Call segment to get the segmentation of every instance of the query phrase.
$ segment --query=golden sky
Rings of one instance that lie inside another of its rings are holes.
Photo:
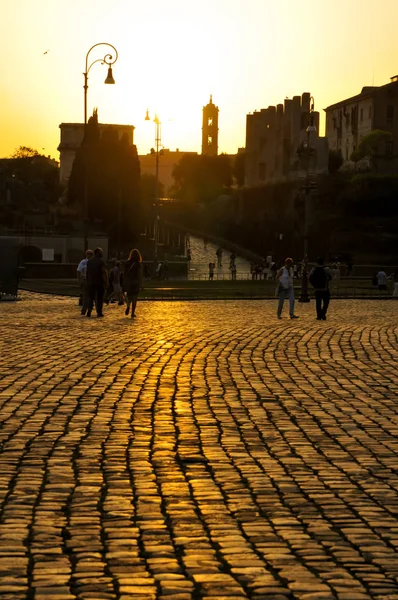
[[[219,106],[219,151],[234,153],[245,144],[245,115],[308,90],[314,96],[316,111],[358,92],[365,85],[383,85],[398,72],[398,37],[395,32],[398,19],[398,0],[318,0],[303,2],[299,0],[112,0],[0,0],[0,54],[2,58],[0,93],[0,156],[7,156],[19,145],[31,146],[58,159],[59,123],[83,121],[83,75],[86,53],[92,45],[102,41],[112,43],[120,54],[114,69],[115,86],[103,85],[107,68],[98,63],[89,71],[88,112],[97,106],[100,122],[132,124],[136,127],[135,138],[139,153],[147,153],[154,144],[155,125],[144,120],[147,106],[153,115],[157,112],[163,124],[162,144],[173,150],[200,151],[202,107],[213,93],[213,101]],[[90,54],[90,61],[104,56],[100,48]]]

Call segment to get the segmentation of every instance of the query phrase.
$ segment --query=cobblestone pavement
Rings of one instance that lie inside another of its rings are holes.
[[[246,598],[270,600],[361,600],[370,599],[398,600],[398,390],[397,367],[398,304],[393,301],[334,301],[327,323],[314,320],[314,304],[297,306],[298,321],[275,319],[276,302],[141,302],[136,320],[126,318],[118,306],[109,306],[104,319],[79,317],[76,300],[25,295],[22,302],[0,304],[0,409],[0,598],[45,600],[104,599],[230,600]]]

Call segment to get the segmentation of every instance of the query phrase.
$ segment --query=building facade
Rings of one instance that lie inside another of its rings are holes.
[[[212,95],[210,95],[210,101],[207,105],[203,107],[202,126],[202,155],[214,156],[218,156],[218,118],[219,108],[212,102]]]
[[[308,142],[308,135],[307,128],[311,121],[315,130],[310,132],[310,145],[314,150],[314,155],[311,162],[311,172],[323,172],[327,170],[328,152],[327,142],[325,138],[319,136],[319,113],[311,110],[311,97],[309,93],[303,93],[301,97],[297,95],[291,99],[285,99],[283,104],[266,108],[247,115],[246,122],[245,173],[245,185],[256,185],[269,182],[283,181],[304,176],[302,161],[298,157],[297,150],[301,144]]]
[[[163,185],[166,196],[171,195],[171,191],[174,184],[174,180],[172,175],[174,167],[184,155],[197,155],[197,152],[183,152],[178,149],[175,152],[168,149],[162,149],[159,153],[159,165],[158,170],[159,182]],[[143,155],[139,155],[141,174],[148,174],[156,176],[156,153],[150,153]]]
[[[71,172],[74,159],[77,151],[80,147],[84,136],[84,124],[80,123],[62,123],[59,125],[60,131],[60,143],[58,147],[60,154],[60,181],[61,185],[66,185],[68,181]],[[110,128],[117,131],[119,139],[125,134],[127,134],[130,145],[134,145],[134,131],[135,127],[131,125],[103,124],[99,124],[99,129],[101,133],[106,129]]]
[[[341,152],[344,160],[350,160],[351,154],[357,149],[362,138],[374,130],[381,130],[391,133],[391,140],[384,142],[383,147],[378,149],[378,163],[382,172],[391,173],[398,173],[398,76],[391,78],[390,83],[382,86],[373,86],[363,87],[360,94],[334,104],[325,109],[326,117],[326,135],[328,139],[330,148]]]

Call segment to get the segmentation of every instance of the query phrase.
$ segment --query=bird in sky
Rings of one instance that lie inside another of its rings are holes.
[[[44,55],[46,55],[49,51],[50,50],[46,50],[43,54]]]

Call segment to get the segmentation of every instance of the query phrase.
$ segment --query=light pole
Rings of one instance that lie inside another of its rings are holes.
[[[302,273],[301,294],[300,292],[299,302],[305,303],[310,302],[310,299],[308,291],[308,217],[311,188],[310,181],[310,161],[311,157],[314,153],[314,149],[310,145],[310,137],[312,133],[317,131],[316,127],[314,124],[314,99],[311,95],[310,99],[309,120],[306,130],[307,138],[302,144],[302,146],[298,151],[299,156],[305,154],[306,156],[306,180],[304,188],[305,193],[304,200],[304,245],[303,252]]]
[[[83,141],[86,135],[87,125],[87,102],[88,80],[88,75],[90,70],[95,63],[99,62],[108,66],[108,73],[104,83],[107,84],[115,84],[112,71],[112,65],[118,60],[118,53],[116,49],[112,44],[102,42],[94,45],[89,49],[86,55],[84,77],[84,134]],[[86,162],[84,174],[84,250],[88,250],[88,193],[87,170],[87,164]],[[95,59],[89,66],[88,62],[91,51],[98,46],[105,46],[113,49],[114,55],[107,53],[103,58]]]
[[[155,148],[151,148],[151,154],[154,154],[156,162],[155,165],[155,202],[154,204],[155,208],[154,231],[154,256],[155,260],[157,259],[158,241],[158,234],[159,222],[160,218],[158,214],[159,204],[159,156],[161,152],[161,122],[156,114],[154,119],[155,127]],[[147,109],[145,119],[146,121],[150,121],[149,111]]]

